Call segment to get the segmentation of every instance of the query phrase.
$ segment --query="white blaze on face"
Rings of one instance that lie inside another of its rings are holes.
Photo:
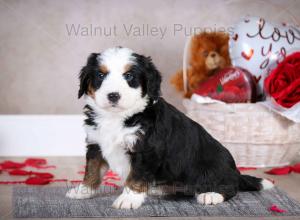
[[[104,65],[107,69],[108,72],[99,89],[95,93],[95,102],[101,109],[106,110],[112,112],[121,112],[126,111],[135,107],[133,106],[142,105],[141,101],[145,102],[144,98],[142,98],[142,89],[140,85],[138,88],[133,88],[129,86],[126,80],[123,76],[127,66],[135,64],[135,59],[132,55],[133,51],[127,48],[112,48],[105,51],[97,58],[100,65]],[[117,103],[113,106],[111,102],[108,99],[108,94],[117,93],[121,96]]]

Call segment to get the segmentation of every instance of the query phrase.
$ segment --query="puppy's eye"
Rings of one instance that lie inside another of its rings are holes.
[[[126,73],[125,72],[124,77],[127,81],[131,81],[133,79],[133,75],[130,73]]]
[[[104,79],[106,74],[105,74],[101,72],[99,72],[98,74],[102,80],[103,79]]]
[[[203,51],[202,54],[205,58],[206,57],[208,56],[208,51]]]

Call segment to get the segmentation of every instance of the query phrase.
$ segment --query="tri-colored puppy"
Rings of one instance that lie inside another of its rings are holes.
[[[267,180],[240,174],[230,153],[201,126],[187,117],[163,99],[160,95],[161,76],[149,57],[137,54],[127,48],[117,47],[109,49],[99,54],[95,53],[90,55],[86,64],[80,72],[80,88],[78,97],[84,96],[86,103],[83,111],[86,116],[85,125],[87,136],[86,171],[83,183],[76,188],[71,190],[67,193],[68,197],[78,199],[90,198],[96,195],[96,189],[100,185],[102,177],[109,168],[119,174],[124,183],[123,193],[112,203],[115,208],[135,209],[141,206],[147,196],[148,184],[154,182],[162,182],[167,185],[178,184],[184,185],[194,193],[199,204],[218,204],[235,196],[238,191],[253,191],[270,188],[274,185]]]

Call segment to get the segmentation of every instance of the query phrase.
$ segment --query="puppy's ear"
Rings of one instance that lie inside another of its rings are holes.
[[[141,55],[135,54],[137,61],[138,65],[142,68],[144,73],[145,87],[146,93],[151,99],[156,100],[158,99],[161,94],[160,88],[161,80],[161,75],[159,71],[156,68],[152,61],[151,57],[146,57]]]
[[[88,57],[86,66],[84,66],[81,70],[79,74],[80,86],[78,93],[78,98],[81,98],[83,94],[88,94],[89,86],[90,86],[94,71],[96,70],[98,65],[97,56],[100,54],[98,53],[93,53]]]

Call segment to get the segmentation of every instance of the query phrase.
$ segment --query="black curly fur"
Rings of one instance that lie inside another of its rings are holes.
[[[156,100],[157,100],[161,93],[160,89],[161,79],[161,75],[152,62],[152,61],[151,57],[145,57],[145,56],[134,53],[133,55],[136,59],[136,63],[135,68],[137,68],[143,75],[144,81],[143,79],[142,84],[144,84],[143,88],[143,95],[147,94],[151,99]]]

